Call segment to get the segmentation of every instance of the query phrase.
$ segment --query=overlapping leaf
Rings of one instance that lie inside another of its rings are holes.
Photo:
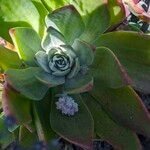
[[[36,77],[41,71],[41,69],[34,67],[29,67],[31,68],[23,69],[10,69],[6,71],[6,80],[12,87],[20,93],[29,98],[35,100],[40,100],[44,97],[46,93],[49,88],[50,87],[46,86],[39,81]]]
[[[97,41],[96,44],[98,46],[104,46],[109,48],[113,51],[120,61],[121,63],[125,68],[128,73],[132,79],[133,83],[133,85],[137,90],[142,91],[148,93],[150,92],[150,56],[149,58],[150,52],[150,44],[149,46],[150,40],[150,36],[148,35],[141,34],[134,32],[129,32],[121,31],[119,32],[113,32],[102,35]]]
[[[118,124],[109,117],[107,113],[103,110],[99,103],[91,96],[87,93],[86,94],[82,94],[82,97],[84,101],[88,107],[91,112],[94,119],[94,123],[95,129],[96,134],[102,139],[106,141],[107,141],[112,144],[114,148],[124,150],[129,150],[133,149],[140,150],[141,148],[140,143],[138,139],[138,138],[134,132],[129,129],[123,127],[119,124]]]
[[[127,74],[123,67],[120,63],[116,56],[114,54],[110,49],[103,47],[101,47],[96,49],[94,61],[90,68],[90,73],[91,71],[93,78],[94,76],[94,86],[97,88],[105,88],[107,87],[116,88],[124,86],[130,84],[130,78]]]
[[[71,45],[73,44],[74,40],[80,36],[84,30],[84,24],[80,15],[74,7],[75,6],[69,5],[64,7],[63,7],[54,11],[47,16],[46,19],[46,23],[47,27],[51,27],[50,26],[54,27],[54,28],[59,30],[65,37],[68,43]]]

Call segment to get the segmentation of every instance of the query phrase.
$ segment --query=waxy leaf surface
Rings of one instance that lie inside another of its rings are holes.
[[[38,75],[41,70],[40,68],[34,67],[30,67],[30,68],[18,70],[19,69],[10,69],[6,71],[6,80],[12,87],[23,95],[31,99],[36,100],[41,100],[45,95],[49,87],[46,86],[41,83],[35,76]]]
[[[70,5],[63,7],[54,11],[47,16],[46,19],[46,23],[47,27],[49,27],[51,26],[57,29],[63,34],[67,41],[70,45],[74,42],[74,40],[80,36],[84,30],[84,24],[80,15],[77,11],[74,6]]]

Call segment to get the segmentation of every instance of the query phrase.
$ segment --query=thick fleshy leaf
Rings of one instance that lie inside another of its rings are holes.
[[[49,116],[51,109],[51,92],[49,91],[46,96],[41,100],[43,101],[36,102],[33,104],[34,110],[33,109],[34,113],[34,120],[36,127],[37,132],[39,140],[48,143],[50,142],[50,140],[54,139],[56,136],[55,132],[51,129],[51,127],[49,123],[50,123],[50,119]]]
[[[77,56],[79,59],[80,65],[83,66],[88,66],[92,64],[94,58],[94,54],[95,48],[91,45],[90,45],[87,43],[83,41],[77,40],[76,39],[72,46],[74,50],[77,55]]]
[[[109,117],[107,113],[103,110],[99,103],[91,96],[87,93],[86,94],[82,94],[82,98],[88,107],[91,112],[94,119],[95,132],[101,139],[106,141],[113,145],[114,148],[124,150],[131,150],[135,149],[136,150],[140,150],[141,148],[140,142],[139,141],[135,133],[129,129],[125,128],[118,124]]]
[[[91,75],[87,74],[84,75],[79,73],[77,76],[71,79],[66,79],[65,84],[63,86],[63,91],[67,93],[81,93],[86,92],[91,90],[93,86],[93,79]]]
[[[52,74],[41,71],[42,72],[39,72],[36,76],[37,79],[42,83],[48,86],[49,87],[55,87],[55,86],[63,84],[65,81],[65,77],[60,77],[59,75],[59,77],[52,75]]]
[[[5,48],[1,46],[0,47],[0,67],[1,69],[6,70],[10,68],[21,68],[22,64],[21,60],[19,58],[18,54],[15,52],[11,50]]]
[[[95,56],[93,64],[92,64],[90,69],[92,72],[94,79],[94,85],[102,87],[102,88],[107,87],[115,88],[124,86],[130,83],[130,79],[127,74],[123,67],[120,63],[116,56],[114,54],[110,49],[103,47],[101,47],[96,49]]]
[[[33,66],[37,66],[35,61],[34,58],[34,57],[36,53],[37,52],[41,50],[42,50],[41,45],[41,40],[37,33],[32,29],[30,28],[20,27],[16,27],[18,28],[14,28],[10,30],[10,34],[17,50],[18,50],[19,55],[21,59],[25,61],[28,65]]]
[[[23,95],[31,99],[36,100],[41,100],[45,95],[49,87],[46,86],[39,81],[35,76],[37,76],[41,71],[42,70],[36,67],[30,67],[30,68],[18,70],[19,69],[10,69],[6,71],[6,77],[5,75],[6,80],[12,87]]]
[[[142,91],[148,93],[150,92],[150,56],[149,58],[150,52],[150,36],[148,35],[144,35],[134,32],[129,32],[121,31],[119,32],[114,32],[105,34],[100,37],[98,41],[97,39],[97,46],[105,46],[111,49],[119,59],[121,63],[125,68],[132,79],[134,88],[135,88],[140,91]],[[131,44],[131,42],[133,43],[135,44]]]
[[[73,116],[67,117],[69,116],[62,115],[60,111],[56,109],[56,104],[54,103],[58,100],[56,98],[54,99],[53,100],[51,113],[50,118],[51,125],[53,130],[62,137],[70,142],[71,142],[82,147],[83,148],[91,150],[92,148],[93,129],[93,120],[89,111],[83,102],[80,96],[78,95],[70,95],[75,101],[79,106],[79,111]]]
[[[24,97],[19,93],[13,89],[10,85],[5,82],[3,90],[2,99],[2,103],[3,109],[5,116],[13,116],[16,120],[17,122],[15,123],[24,124],[22,125],[30,123],[32,119],[31,120],[30,109],[30,103],[29,99],[28,99]]]
[[[76,76],[80,70],[80,63],[78,58],[76,58],[74,64],[73,68],[72,69],[68,75],[67,74],[67,78],[72,78]]]
[[[10,40],[8,33],[8,30],[13,27],[20,26],[26,26],[31,27],[35,30],[42,35],[43,35],[44,27],[44,22],[45,21],[41,20],[40,15],[36,8],[31,1],[32,0],[1,0],[0,3],[0,8],[1,12],[0,17],[0,24],[1,28],[0,31],[0,35],[6,39]]]
[[[45,51],[39,51],[35,54],[35,58],[40,67],[45,71],[49,73],[51,73],[48,63],[48,56]]]
[[[128,86],[116,89],[112,89],[108,88],[109,89],[103,89],[98,85],[95,84],[95,85],[91,93],[101,104],[103,107],[107,112],[113,119],[121,124],[130,128],[140,134],[144,134],[145,135],[150,136],[150,116],[143,103],[139,96],[136,94],[132,88]],[[95,81],[98,82],[98,81],[99,80]]]
[[[10,132],[8,130],[4,122],[3,117],[4,116],[1,112],[0,119],[0,144],[2,149],[4,149],[10,145],[14,140],[13,134]]]
[[[46,19],[46,23],[47,27],[49,27],[51,26],[59,30],[65,37],[68,43],[69,44],[71,45],[74,41],[75,39],[79,37],[84,30],[84,24],[80,15],[74,7],[75,6],[69,5],[64,7],[63,7],[54,11],[47,16]]]
[[[63,35],[58,31],[52,27],[49,27],[47,30],[47,32],[45,36],[42,41],[42,46],[45,51],[49,51],[51,48],[58,47],[61,45],[67,44],[66,43],[66,41]]]

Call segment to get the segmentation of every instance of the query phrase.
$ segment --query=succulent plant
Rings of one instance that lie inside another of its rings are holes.
[[[141,149],[141,144],[136,134],[141,134],[150,137],[150,115],[135,90],[145,93],[149,93],[150,89],[150,35],[141,33],[134,31],[116,31],[116,28],[121,25],[126,18],[128,14],[127,6],[134,10],[131,3],[140,1],[98,0],[62,0],[58,1],[38,0],[0,0],[0,34],[3,39],[0,39],[0,80],[2,87],[2,99],[1,101],[2,105],[0,123],[0,143],[3,150],[14,141],[18,142],[24,148],[28,149],[43,146],[46,150],[48,144],[52,150],[53,140],[61,137],[69,142],[89,150],[93,150],[92,141],[95,139],[100,139],[109,142],[115,149],[128,150],[137,150]],[[145,12],[139,15],[143,19],[149,23],[149,15]]]

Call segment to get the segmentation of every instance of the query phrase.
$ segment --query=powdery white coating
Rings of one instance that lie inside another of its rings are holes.
[[[61,110],[62,114],[68,115],[69,116],[73,116],[77,111],[78,113],[78,105],[74,100],[73,98],[67,95],[62,95],[62,97],[61,95],[56,103],[57,109],[60,110]]]

